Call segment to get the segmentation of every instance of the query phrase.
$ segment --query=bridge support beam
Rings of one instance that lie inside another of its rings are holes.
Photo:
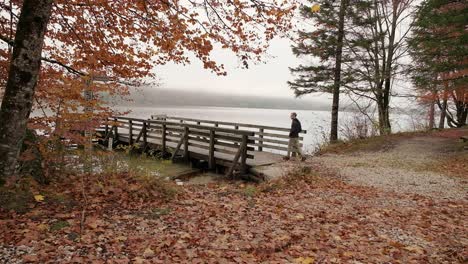
[[[215,168],[215,159],[214,155],[215,145],[215,132],[214,130],[210,130],[209,148],[209,153],[208,157],[209,169],[212,170]]]
[[[184,159],[185,161],[189,161],[189,128],[190,127],[186,126],[184,128],[184,137],[183,135],[184,143]]]

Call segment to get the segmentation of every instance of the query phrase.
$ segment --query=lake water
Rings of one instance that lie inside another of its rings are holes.
[[[298,110],[276,109],[239,108],[219,107],[184,107],[179,106],[175,107],[114,107],[119,111],[132,111],[127,116],[131,117],[146,118],[150,118],[151,115],[162,114],[172,116],[219,121],[244,123],[269,126],[289,128],[291,123],[289,116],[290,112],[296,112],[302,124],[302,128],[308,131],[304,138],[304,149],[309,152],[314,150],[315,147],[323,141],[325,136],[329,135],[331,115],[329,111]],[[393,132],[413,130],[412,123],[408,116],[404,115],[392,115]],[[351,112],[342,112],[339,119],[340,124],[350,123],[357,116],[363,116],[359,114]],[[344,134],[343,126],[341,126],[341,134]]]

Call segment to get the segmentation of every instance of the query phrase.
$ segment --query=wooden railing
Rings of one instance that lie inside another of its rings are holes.
[[[288,143],[290,129],[286,128],[258,125],[252,124],[218,121],[198,119],[161,115],[152,115],[151,120],[169,121],[187,124],[208,125],[216,127],[223,127],[238,130],[252,131],[254,134],[248,138],[253,141],[250,146],[256,147],[258,151],[263,151],[267,149],[283,151],[287,151],[289,142]],[[302,147],[303,136],[300,136],[299,138]],[[307,130],[302,130],[301,133],[305,134]]]
[[[232,176],[235,169],[239,168],[240,174],[245,174],[247,169],[246,160],[254,158],[253,154],[254,148],[251,146],[254,142],[250,138],[254,137],[254,132],[237,129],[234,129],[177,122],[172,122],[165,120],[151,120],[123,117],[114,117],[109,119],[105,122],[103,140],[107,142],[112,136],[113,140],[127,143],[131,145],[140,143],[144,151],[150,145],[157,145],[164,154],[170,146],[173,150],[172,157],[173,161],[181,150],[183,159],[197,158],[208,161],[208,165],[210,169],[214,169],[216,164],[221,164],[228,167],[227,175]]]

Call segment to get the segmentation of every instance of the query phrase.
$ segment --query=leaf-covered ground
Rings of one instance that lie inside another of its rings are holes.
[[[359,186],[346,183],[319,164],[310,162],[301,165],[288,177],[271,182],[255,185],[238,182],[226,182],[212,183],[205,186],[179,186],[165,185],[158,188],[146,188],[126,174],[106,178],[88,179],[86,187],[86,203],[82,196],[79,178],[36,190],[42,197],[29,197],[28,210],[22,214],[2,209],[0,223],[0,263],[20,263],[24,262],[51,263],[466,263],[468,259],[468,204],[466,199],[446,199],[405,192],[392,191],[370,186]],[[83,222],[83,205],[86,205]]]

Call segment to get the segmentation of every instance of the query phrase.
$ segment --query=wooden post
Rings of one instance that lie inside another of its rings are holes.
[[[233,127],[237,130],[240,128],[238,127],[240,126],[236,125]],[[238,145],[240,145],[236,142],[233,144]]]
[[[184,136],[184,158],[187,162],[189,159],[189,128],[190,127],[186,126],[184,128],[185,131]]]
[[[109,132],[109,126],[107,122],[109,121],[106,121],[105,128],[105,134],[106,136]]]
[[[246,166],[247,152],[247,148],[248,136],[243,134],[242,139],[241,147],[240,147],[242,151],[241,156],[241,169],[240,174],[243,175],[245,174],[247,170]]]
[[[104,141],[108,141],[109,139],[109,138],[113,137],[113,133],[114,127],[112,126],[109,131],[106,135],[104,139]]]
[[[166,153],[166,124],[163,124],[162,127],[162,155],[164,156]]]
[[[240,145],[238,150],[232,162],[232,164],[227,173],[226,174],[227,177],[232,177],[233,175],[234,170],[238,162],[240,157],[241,157],[243,151],[242,147],[244,146]]]
[[[143,151],[145,151],[147,147],[147,126],[146,122],[143,122],[143,129],[142,127],[143,133]]]
[[[198,120],[197,125],[200,125],[202,123],[199,121]]]
[[[130,146],[133,145],[133,122],[132,120],[128,120],[129,126],[129,144]]]
[[[173,162],[176,156],[178,151],[180,150],[181,146],[185,140],[185,135],[187,131],[185,131],[183,135],[181,137],[177,145],[171,158],[171,159]]]
[[[258,140],[260,146],[258,146],[258,151],[261,151],[259,152],[263,151],[263,146],[262,148],[263,142],[263,140],[259,140],[259,142]],[[259,137],[262,139],[263,137],[264,130],[265,129],[261,128],[259,130],[260,134],[259,132]]]
[[[210,130],[210,134],[209,149],[209,169],[212,170],[215,168],[215,159],[214,155],[215,145],[215,132],[214,130]]]
[[[108,150],[111,151],[112,151],[113,147],[113,139],[111,136],[108,141]]]
[[[144,124],[143,126],[134,142],[137,143],[139,142],[144,132]]]
[[[215,123],[215,127],[218,127],[220,125],[217,123]]]
[[[118,131],[117,118],[114,118],[114,122],[116,122],[115,126],[114,127],[114,140],[117,141],[118,139]]]

